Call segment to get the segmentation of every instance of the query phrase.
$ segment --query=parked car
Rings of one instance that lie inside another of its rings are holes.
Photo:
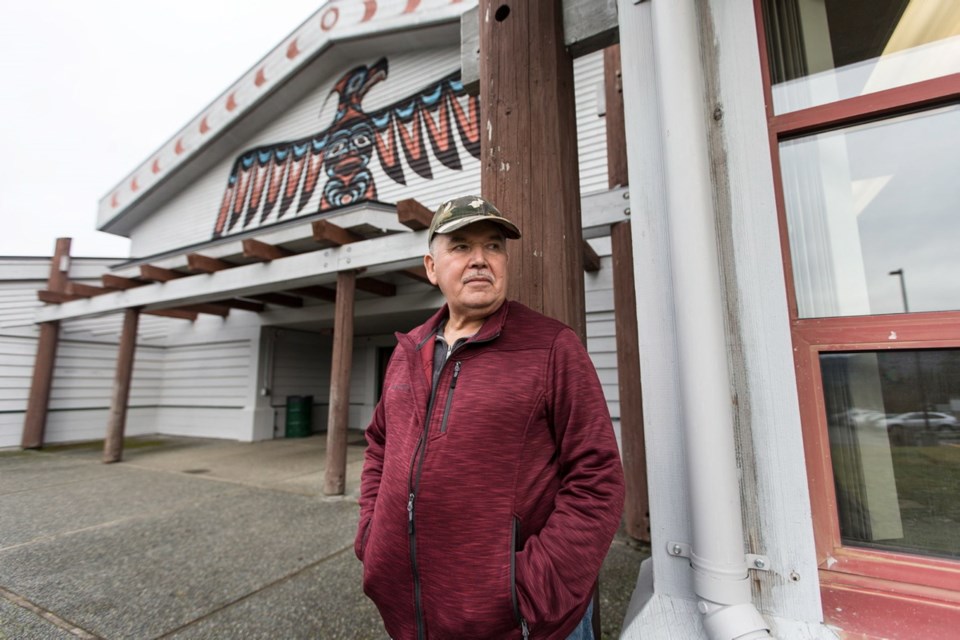
[[[939,412],[924,412],[908,412],[887,418],[886,423],[888,430],[892,432],[907,429],[927,429],[942,431],[955,431],[960,430],[960,423],[954,416]]]

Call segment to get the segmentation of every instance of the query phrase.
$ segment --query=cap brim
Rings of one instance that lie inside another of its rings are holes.
[[[519,239],[521,236],[519,229],[511,222],[505,218],[497,216],[487,215],[477,215],[458,218],[447,223],[439,226],[434,230],[434,234],[447,234],[472,224],[487,221],[501,226],[504,230],[506,237],[512,239]]]

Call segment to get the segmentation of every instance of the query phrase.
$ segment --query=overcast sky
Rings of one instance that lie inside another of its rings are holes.
[[[254,0],[165,0],[161,3],[112,0],[10,0],[0,3],[0,64],[5,82],[0,99],[0,255],[51,255],[57,236],[73,237],[73,256],[128,256],[128,240],[95,231],[97,204],[102,197],[229,86],[324,4],[323,0],[283,0],[277,3]]]

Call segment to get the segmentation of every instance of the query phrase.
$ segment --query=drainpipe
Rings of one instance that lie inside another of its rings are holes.
[[[727,640],[769,637],[769,627],[752,603],[745,552],[733,425],[733,407],[727,359],[723,298],[711,180],[703,73],[701,65],[695,0],[652,0],[653,43],[662,131],[661,139],[674,292],[680,383],[693,537],[689,544],[670,542],[668,553],[689,558],[694,578],[694,587],[707,636],[712,640]]]

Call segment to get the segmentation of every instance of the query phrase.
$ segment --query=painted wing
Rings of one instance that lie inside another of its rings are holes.
[[[479,100],[464,91],[458,71],[428,86],[416,94],[369,114],[376,131],[376,149],[383,171],[396,182],[406,185],[402,159],[419,175],[426,179],[433,179],[430,152],[445,166],[453,170],[462,170],[462,165],[456,143],[457,136],[464,147],[473,157],[480,158],[479,118]]]
[[[259,210],[261,223],[267,219],[279,203],[278,220],[284,216],[294,201],[299,200],[299,207],[305,206],[316,188],[323,165],[323,155],[329,129],[310,136],[292,141],[285,141],[250,149],[237,158],[230,173],[213,233],[214,238],[245,228],[252,223]]]

